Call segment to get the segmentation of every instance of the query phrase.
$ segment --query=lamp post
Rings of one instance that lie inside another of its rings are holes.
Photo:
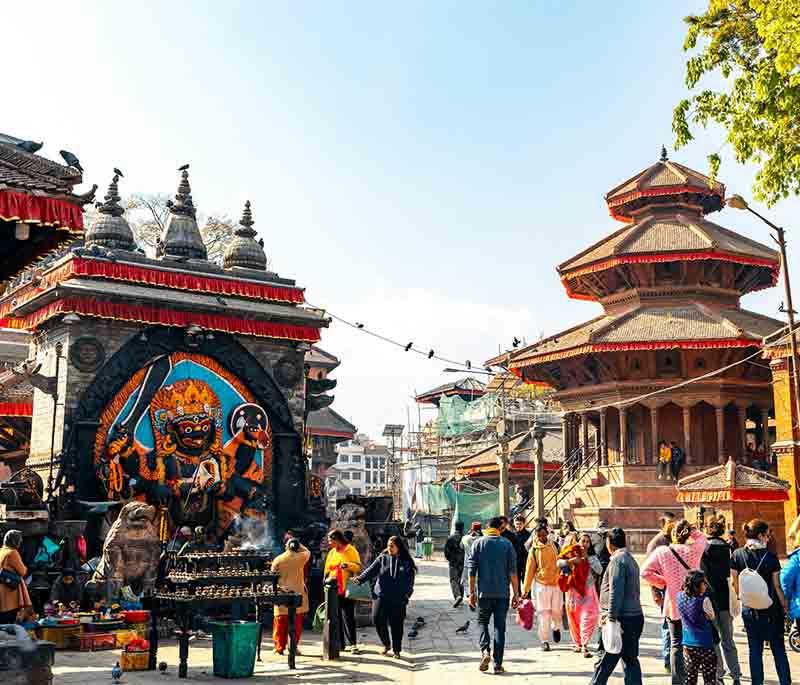
[[[784,280],[784,288],[786,304],[786,311],[788,319],[790,334],[791,365],[795,403],[795,419],[793,423],[793,429],[800,420],[800,377],[798,373],[798,367],[797,344],[795,330],[795,323],[790,280],[789,275],[786,249],[785,230],[772,222],[750,207],[746,200],[737,193],[726,200],[727,206],[739,210],[746,210],[758,218],[777,234],[773,238],[778,245],[780,250],[782,268]]]

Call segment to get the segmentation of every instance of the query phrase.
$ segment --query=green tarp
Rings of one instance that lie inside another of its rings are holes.
[[[437,422],[437,429],[440,437],[453,437],[485,429],[489,421],[499,415],[499,410],[497,397],[494,392],[468,402],[456,395],[442,397],[439,404]]]
[[[473,521],[480,521],[484,526],[490,518],[499,514],[499,499],[497,490],[479,493],[473,493],[460,491],[451,482],[443,485],[435,484],[421,484],[422,498],[420,509],[426,513],[438,515],[450,513],[453,521],[463,521],[466,530]]]

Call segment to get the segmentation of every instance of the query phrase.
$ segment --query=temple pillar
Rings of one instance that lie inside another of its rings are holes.
[[[762,436],[762,445],[767,456],[769,455],[771,444],[770,444],[769,421],[769,408],[763,409],[762,407],[761,412]]]
[[[608,465],[607,442],[607,410],[604,408],[600,410],[599,436],[600,458],[599,463],[604,466]]]
[[[583,454],[582,456],[584,461],[588,458],[589,452],[589,426],[588,415],[586,412],[582,412],[580,416],[580,420],[581,436],[582,440],[581,445],[583,450]]]
[[[658,460],[658,443],[659,439],[658,432],[658,420],[659,408],[655,406],[650,408],[651,432],[651,450],[650,463],[657,464]]]
[[[724,407],[715,407],[715,411],[717,435],[717,454],[718,464],[724,464],[726,460],[725,461],[724,447],[725,443],[724,438]]]
[[[747,439],[746,428],[747,412],[746,407],[737,405],[737,413],[740,437],[741,444],[740,445],[741,454],[739,459],[740,463],[744,463],[744,459],[747,452]]]
[[[684,406],[682,409],[684,441],[684,451],[686,464],[692,463],[693,459],[691,449],[691,406]]]
[[[627,409],[620,407],[619,410],[619,427],[620,431],[619,438],[619,457],[621,465],[626,463],[627,447]]]
[[[565,459],[568,457],[571,451],[570,440],[570,424],[569,415],[566,413],[562,415],[562,441]]]

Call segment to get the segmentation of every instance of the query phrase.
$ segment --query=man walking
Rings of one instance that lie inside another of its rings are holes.
[[[554,542],[549,539],[547,525],[539,522],[536,528],[527,561],[523,593],[525,597],[533,589],[532,595],[538,623],[538,635],[544,651],[550,651],[551,630],[553,642],[559,643],[561,639],[560,627],[562,622],[563,594],[558,585],[559,571],[557,565],[558,550]]]
[[[464,550],[461,543],[464,536],[464,523],[458,520],[455,524],[455,533],[447,538],[443,552],[448,563],[449,571],[449,580],[454,599],[453,609],[459,607],[463,600],[463,588],[462,579],[464,567]]]
[[[683,449],[677,445],[676,441],[672,441],[670,446],[671,454],[671,470],[672,476],[675,481],[679,480],[680,472],[685,460],[685,455]]]
[[[516,563],[516,555],[510,542],[500,535],[501,519],[495,516],[489,522],[489,526],[484,532],[484,536],[476,539],[472,546],[468,561],[469,575],[469,603],[471,608],[478,608],[478,623],[480,627],[479,643],[481,650],[480,672],[484,672],[488,670],[492,655],[489,633],[489,620],[493,618],[494,630],[494,674],[504,673],[503,660],[505,642],[506,620],[509,607],[509,585],[513,587],[512,607],[516,608],[519,596],[519,586]]]
[[[517,545],[515,550],[517,555],[517,567],[518,577],[521,581],[524,580],[525,570],[527,559],[527,549],[526,545],[531,537],[531,533],[525,527],[526,522],[524,514],[517,514],[514,519],[515,532],[517,540]]]
[[[639,642],[644,626],[644,619],[640,599],[640,582],[639,567],[632,555],[626,550],[626,535],[622,528],[616,527],[610,530],[606,538],[606,545],[611,556],[607,570],[602,579],[600,599],[601,623],[604,624],[609,621],[620,624],[622,635],[622,651],[618,654],[609,654],[602,649],[599,653],[591,685],[606,685],[620,658],[623,662],[624,678],[625,685],[642,685],[642,674],[639,659]]]

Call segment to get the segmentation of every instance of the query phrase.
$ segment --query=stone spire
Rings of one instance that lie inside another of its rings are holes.
[[[99,215],[94,223],[87,231],[85,237],[85,246],[98,245],[106,248],[131,251],[136,248],[133,233],[124,215],[125,210],[120,204],[120,196],[118,190],[119,176],[115,173],[110,184],[103,203],[98,203],[97,208]]]
[[[167,205],[170,213],[159,246],[159,256],[176,258],[207,259],[207,252],[196,219],[196,210],[193,203],[187,169],[183,167],[181,178],[174,201],[168,201]]]
[[[224,253],[223,264],[226,269],[237,267],[265,271],[267,262],[262,243],[255,240],[256,232],[252,227],[254,223],[252,217],[250,201],[248,200],[245,204],[241,219],[235,233],[233,240]]]

